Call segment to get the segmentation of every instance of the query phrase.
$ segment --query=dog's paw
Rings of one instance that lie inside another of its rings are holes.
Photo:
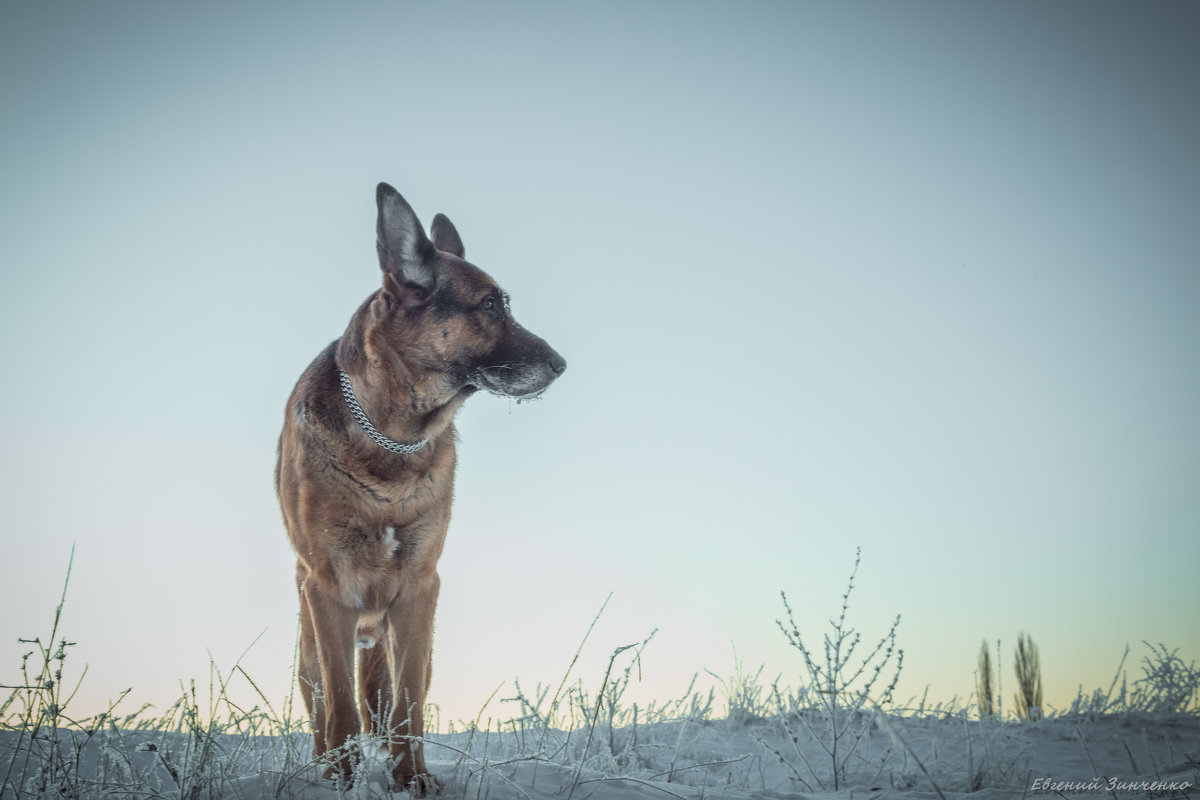
[[[325,779],[333,782],[337,789],[347,789],[353,787],[360,772],[358,768],[361,762],[361,754],[355,749],[344,748],[322,754],[316,758],[325,763],[323,774]]]
[[[432,774],[420,773],[410,777],[400,776],[393,776],[394,790],[407,790],[411,797],[418,798],[437,797],[442,789],[440,783]]]
[[[324,779],[331,781],[337,789],[350,789],[354,784],[354,772],[347,759],[343,761],[327,764],[323,771],[323,775]]]

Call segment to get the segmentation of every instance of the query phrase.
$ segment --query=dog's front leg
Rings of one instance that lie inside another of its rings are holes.
[[[338,772],[346,780],[350,780],[353,761],[348,743],[359,731],[359,715],[354,691],[353,670],[353,649],[359,611],[344,607],[334,592],[311,579],[304,585],[304,594],[315,635],[317,653],[320,669],[325,712],[323,745],[333,755],[325,776],[332,777]],[[318,757],[325,754],[315,753]]]
[[[441,580],[435,570],[406,575],[399,593],[388,609],[395,695],[389,728],[391,732],[389,749],[393,760],[393,783],[397,790],[406,788],[417,797],[437,790],[438,784],[428,772],[424,759],[423,742],[419,740],[424,734],[424,706],[431,675],[433,622]]]

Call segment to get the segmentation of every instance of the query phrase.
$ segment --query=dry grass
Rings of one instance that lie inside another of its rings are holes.
[[[1029,751],[1013,725],[997,714],[974,719],[973,706],[910,704],[902,709],[891,700],[901,663],[896,641],[897,619],[873,647],[860,649],[861,637],[847,620],[858,558],[822,650],[810,650],[785,599],[786,621],[779,626],[801,655],[804,681],[790,688],[745,668],[735,651],[733,676],[708,689],[698,688],[696,676],[676,699],[642,705],[625,699],[655,635],[613,648],[599,685],[589,686],[575,676],[582,649],[595,627],[594,620],[560,679],[528,692],[515,680],[513,694],[501,701],[512,713],[448,725],[449,733],[427,735],[426,748],[451,796],[485,798],[490,791],[512,798],[536,792],[571,798],[585,796],[600,785],[653,786],[655,793],[686,797],[886,786],[894,790],[974,791],[1028,786]],[[320,780],[306,720],[296,715],[291,697],[274,707],[237,663],[225,670],[210,662],[206,685],[181,684],[179,699],[161,714],[145,706],[126,713],[127,690],[105,712],[82,719],[68,710],[86,669],[72,680],[68,667],[75,644],[59,635],[71,570],[47,635],[26,640],[30,647],[0,709],[0,796],[16,800],[95,797],[144,798],[291,797],[334,789]],[[1059,718],[1080,732],[1098,721],[1144,714],[1196,716],[1200,672],[1162,645],[1148,646],[1141,677],[1130,683],[1120,667],[1109,690],[1083,694]],[[383,780],[388,764],[377,743],[362,737],[355,797],[386,796]],[[233,686],[252,688],[259,704],[246,709],[231,700]]]

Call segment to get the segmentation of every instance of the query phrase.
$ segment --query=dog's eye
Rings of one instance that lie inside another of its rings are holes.
[[[487,297],[480,306],[482,310],[490,314],[496,314],[499,310],[499,304],[495,297]]]

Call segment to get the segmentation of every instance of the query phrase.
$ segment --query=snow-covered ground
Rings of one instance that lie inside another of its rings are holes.
[[[1079,695],[1069,709],[1045,713],[1033,702],[1024,722],[1013,711],[984,717],[974,698],[965,706],[896,705],[891,695],[903,658],[894,647],[895,625],[869,650],[846,619],[853,574],[839,615],[831,619],[820,650],[813,650],[795,626],[789,606],[780,627],[803,659],[809,681],[795,688],[762,682],[762,669],[748,672],[738,660],[734,674],[707,691],[693,686],[678,699],[641,706],[626,699],[648,641],[615,649],[597,688],[573,676],[579,652],[560,682],[525,691],[517,680],[505,716],[453,724],[425,736],[426,758],[444,797],[501,800],[552,798],[630,800],[661,798],[968,798],[1084,797],[1137,798],[1200,798],[1200,669],[1162,645],[1147,646],[1139,677],[1129,678],[1123,659],[1110,687]],[[323,763],[312,758],[312,737],[294,697],[274,706],[239,665],[224,672],[212,666],[207,694],[192,684],[172,706],[160,713],[147,706],[131,712],[119,710],[124,695],[109,712],[79,720],[71,714],[72,680],[63,673],[71,643],[57,636],[61,603],[50,636],[31,640],[18,678],[0,681],[11,693],[0,699],[0,799],[47,798],[379,798],[405,795],[389,789],[387,756],[380,739],[363,736],[351,744],[359,757],[352,786],[342,787],[322,777]],[[260,702],[254,708],[232,699],[229,685],[236,678],[254,689]]]
[[[1195,715],[1065,715],[1036,722],[978,720],[962,715],[871,715],[858,737],[854,719],[839,747],[840,772],[835,789],[830,732],[823,719],[803,720],[803,713],[751,719],[690,717],[610,728],[602,722],[570,732],[542,727],[532,718],[507,722],[501,731],[477,730],[430,736],[426,746],[431,768],[442,784],[442,796],[499,800],[566,797],[629,800],[644,798],[931,798],[1100,797],[1179,798],[1200,795],[1200,718]],[[355,786],[344,790],[321,778],[308,756],[312,738],[300,731],[274,735],[187,728],[192,722],[184,712],[173,731],[129,729],[117,726],[59,734],[58,745],[44,737],[32,748],[27,735],[11,729],[0,734],[0,774],[4,797],[84,797],[389,798],[385,755],[377,742],[360,741],[365,757]]]

